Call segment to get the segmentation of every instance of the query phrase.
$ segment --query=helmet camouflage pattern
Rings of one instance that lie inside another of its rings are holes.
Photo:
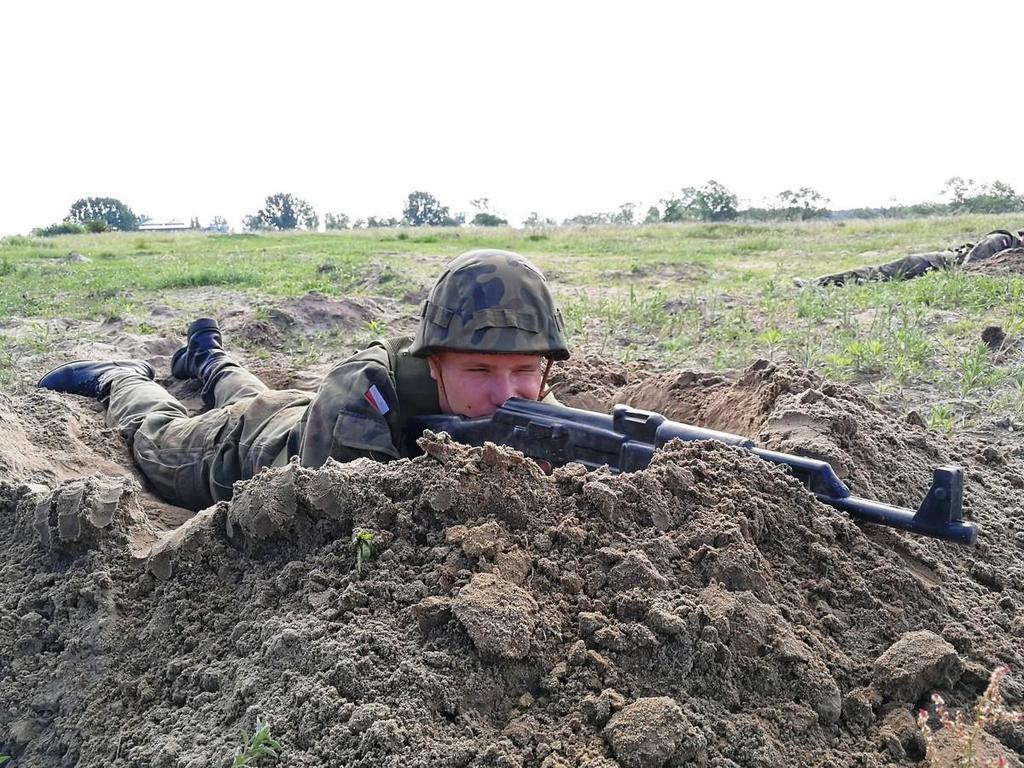
[[[562,318],[554,302],[543,274],[526,258],[510,251],[486,249],[467,252],[452,260],[434,285],[427,300],[422,305],[419,326],[409,354],[420,358],[443,350],[515,354],[535,354],[563,360],[569,357]]]

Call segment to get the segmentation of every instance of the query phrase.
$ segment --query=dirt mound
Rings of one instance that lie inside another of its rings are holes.
[[[47,391],[33,390],[24,395],[10,396],[0,393],[0,471],[0,478],[51,485],[93,473],[127,476],[127,451],[111,438],[111,430],[98,430],[99,405],[93,410],[83,410],[84,399],[76,402]]]
[[[153,527],[150,497],[130,479],[75,480],[24,468],[0,485],[0,660],[0,752],[16,754],[18,765],[227,765],[238,731],[265,717],[285,749],[287,765],[730,766],[914,764],[924,756],[911,713],[936,688],[955,707],[974,701],[997,663],[1024,670],[1023,457],[1011,448],[949,441],[885,415],[854,391],[794,367],[759,363],[734,378],[689,371],[643,377],[641,369],[582,360],[564,368],[562,398],[571,404],[627,401],[713,428],[744,432],[770,447],[829,458],[858,494],[916,506],[939,462],[967,465],[967,514],[983,526],[982,542],[973,551],[855,522],[817,501],[781,469],[717,443],[674,444],[642,472],[616,476],[571,465],[545,476],[535,464],[504,448],[469,449],[437,436],[426,439],[424,457],[382,465],[363,460],[311,470],[293,465],[259,474],[233,500],[201,512],[147,551],[130,545]],[[1024,727],[998,731],[988,748],[1024,753]],[[1009,706],[1020,708],[1024,689],[1013,675],[1003,684]],[[352,542],[361,533],[374,555],[364,562]],[[0,415],[17,409],[28,422],[39,409],[11,403]]]
[[[1024,248],[1010,248],[1002,251],[986,259],[975,262],[970,262],[964,266],[966,270],[977,272],[1024,274]]]
[[[376,300],[368,298],[351,298],[335,299],[317,291],[312,291],[303,296],[285,301],[280,307],[269,310],[268,315],[271,322],[282,328],[298,327],[307,332],[330,330],[340,330],[363,329],[369,321],[381,320],[385,313],[384,307]]]

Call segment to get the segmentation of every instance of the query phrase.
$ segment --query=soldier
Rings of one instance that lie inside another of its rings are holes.
[[[171,368],[176,379],[198,379],[207,411],[191,418],[182,404],[156,382],[152,366],[142,361],[79,361],[55,368],[40,379],[38,387],[98,398],[107,408],[107,422],[127,436],[136,464],[161,497],[194,511],[231,497],[234,482],[250,478],[264,467],[285,465],[294,456],[307,467],[319,467],[329,458],[345,462],[362,456],[385,461],[405,456],[405,427],[409,416],[444,413],[474,417],[492,414],[509,396],[554,401],[545,389],[552,362],[569,358],[562,319],[543,275],[525,258],[509,251],[479,250],[462,254],[447,265],[422,306],[416,336],[382,339],[332,368],[316,394],[294,390],[271,390],[224,352],[218,322],[204,317],[189,325],[186,345],[173,355]]]
[[[816,278],[812,283],[819,286],[842,285],[847,282],[857,282],[913,279],[934,270],[979,262],[1007,249],[1020,247],[1024,229],[1015,234],[1006,230],[997,230],[987,234],[977,245],[968,244],[949,250],[910,255],[901,259],[877,266],[868,266]],[[795,277],[794,282],[800,287],[805,286],[805,281]]]

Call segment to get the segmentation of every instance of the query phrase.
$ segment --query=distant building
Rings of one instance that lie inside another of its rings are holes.
[[[187,231],[192,228],[189,224],[177,219],[162,221],[151,219],[147,219],[138,225],[138,231],[159,232]]]

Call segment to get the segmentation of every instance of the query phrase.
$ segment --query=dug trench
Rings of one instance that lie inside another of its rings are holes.
[[[684,370],[659,374],[585,359],[566,364],[556,379],[564,403],[601,410],[621,401],[684,421],[748,435],[766,447],[827,459],[858,495],[916,507],[937,464],[966,467],[965,514],[982,528],[979,544],[970,549],[859,523],[815,499],[782,469],[715,442],[672,444],[644,471],[620,476],[570,465],[546,475],[531,461],[503,447],[467,448],[438,435],[424,438],[425,456],[382,465],[367,461],[269,470],[236,488],[235,498],[192,516],[156,500],[132,473],[122,441],[90,401],[43,392],[0,396],[0,753],[14,756],[12,766],[229,766],[241,732],[265,721],[282,746],[281,766],[648,766],[915,765],[925,756],[914,712],[938,691],[952,708],[971,707],[1000,663],[1012,669],[1002,689],[1011,710],[1024,703],[1024,456],[1020,449],[936,436],[919,423],[882,412],[855,391],[796,367],[759,362],[731,377]],[[1016,766],[1024,752],[1024,725],[1003,725],[982,736],[981,749]],[[372,558],[357,563],[353,537],[372,532]]]

